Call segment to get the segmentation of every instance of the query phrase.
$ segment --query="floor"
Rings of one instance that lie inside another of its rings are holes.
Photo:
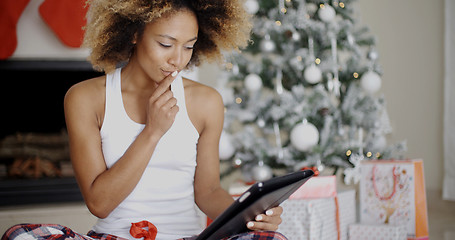
[[[7,228],[13,224],[26,222],[41,223],[59,223],[69,227],[78,232],[84,233],[87,232],[96,220],[89,212],[83,203],[73,204],[54,205],[35,207],[20,207],[0,208],[0,233],[3,233]],[[428,191],[427,193],[428,213],[430,240],[455,240],[455,201],[445,201],[441,199],[441,193]]]
[[[441,199],[441,193],[428,191],[427,196],[428,213],[430,236],[430,240],[455,240],[455,201],[445,201]]]

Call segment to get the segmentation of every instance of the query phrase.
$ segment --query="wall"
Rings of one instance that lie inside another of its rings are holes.
[[[384,92],[393,130],[392,140],[407,139],[408,147],[407,158],[424,158],[426,185],[428,189],[438,190],[442,189],[443,163],[443,74],[444,66],[443,62],[444,10],[444,0],[433,1],[417,0],[383,0],[379,1],[369,0],[360,0],[356,2],[361,21],[371,28],[371,32],[377,37],[377,45],[380,58],[379,60],[384,70],[382,91]]]

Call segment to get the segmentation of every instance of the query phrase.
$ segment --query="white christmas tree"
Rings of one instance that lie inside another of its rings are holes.
[[[224,131],[220,143],[220,159],[227,161],[232,161],[232,165],[221,175],[223,176],[237,169],[242,169],[246,181],[260,181],[272,177],[275,169],[293,171],[308,167],[343,169],[346,176],[346,182],[358,179],[358,163],[363,159],[387,159],[400,157],[406,148],[404,142],[388,145],[386,137],[391,131],[384,98],[380,92],[381,84],[381,71],[378,61],[379,57],[375,47],[375,38],[367,34],[370,30],[357,24],[352,0],[323,1],[319,0],[247,0],[245,4],[246,10],[255,15],[251,43],[248,48],[239,53],[229,54],[221,90],[226,108]]]

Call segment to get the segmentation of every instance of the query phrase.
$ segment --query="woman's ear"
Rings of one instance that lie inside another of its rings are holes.
[[[136,32],[133,36],[133,38],[131,42],[132,42],[132,44],[136,45],[137,41],[137,39],[138,33]]]

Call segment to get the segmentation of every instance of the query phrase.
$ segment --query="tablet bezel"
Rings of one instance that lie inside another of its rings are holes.
[[[259,214],[263,213],[269,209],[277,206],[287,199],[293,193],[305,183],[309,179],[315,174],[312,170],[304,170],[302,171],[295,172],[282,176],[273,178],[263,182],[259,182],[254,184],[237,199],[204,230],[199,235],[195,240],[217,240],[237,234],[249,231],[246,226],[247,222],[252,221]]]

